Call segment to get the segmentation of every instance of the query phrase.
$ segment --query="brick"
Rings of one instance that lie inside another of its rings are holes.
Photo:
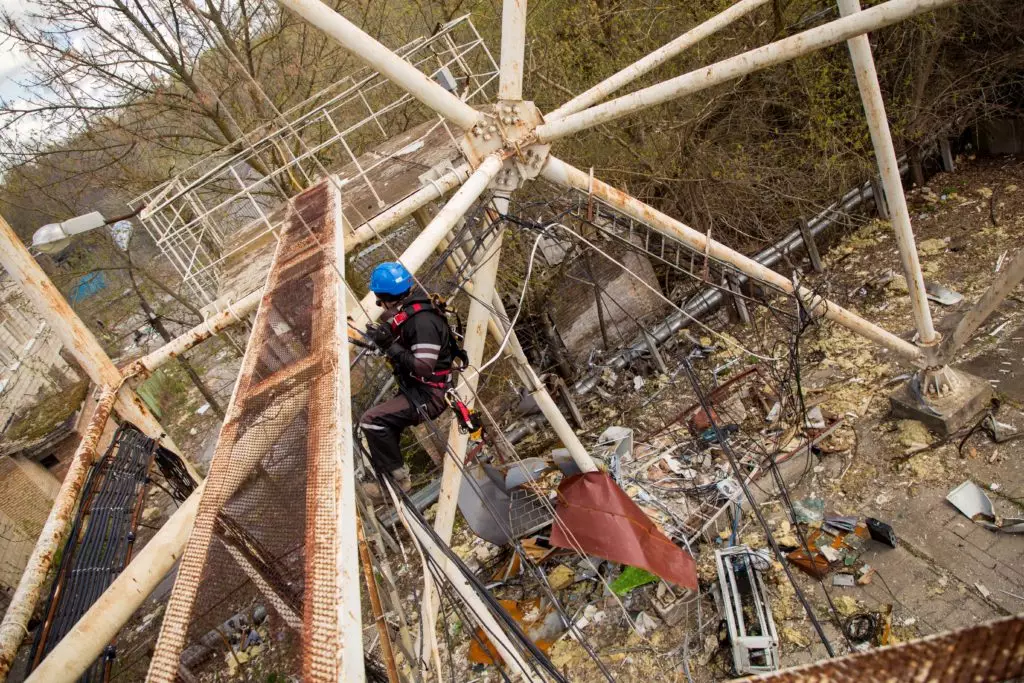
[[[946,526],[947,529],[965,541],[972,531],[971,527],[975,527],[975,524],[962,521],[956,521]]]
[[[948,531],[944,531],[939,534],[938,541],[950,547],[943,549],[947,552],[938,552],[933,547],[934,555],[938,562],[963,580],[968,580],[969,576],[974,573],[970,563],[972,562],[986,569],[993,570],[999,562],[987,553],[964,541]],[[960,575],[967,560],[967,568],[970,574],[966,577]]]
[[[1001,562],[996,566],[995,570],[1000,576],[1010,582],[1019,591],[1024,588],[1024,575],[1015,567]]]
[[[1024,536],[1017,534],[1008,534],[1001,532],[992,532],[997,539],[986,552],[987,552],[1002,563],[1013,567],[1020,566],[1024,557]]]
[[[970,523],[970,528],[966,534],[960,537],[981,550],[989,552],[990,548],[999,541],[999,534],[974,523]]]

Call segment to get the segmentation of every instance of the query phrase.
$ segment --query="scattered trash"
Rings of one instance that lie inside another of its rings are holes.
[[[871,583],[873,574],[877,571],[869,565],[865,564],[858,571],[856,581],[857,585],[866,585]]]
[[[750,547],[741,545],[722,550],[715,550],[715,555],[723,615],[726,621],[735,672],[741,674],[774,671],[778,669],[778,635],[760,572],[748,558],[751,552]]]
[[[627,494],[605,472],[590,472],[564,479],[558,487],[558,506],[550,539],[552,546],[578,549],[611,561],[643,568],[683,588],[693,591],[698,590],[695,560],[669,540]]]
[[[778,418],[781,412],[781,403],[776,401],[772,407],[769,411],[765,419],[766,423],[771,424],[775,422]]]
[[[209,403],[205,403],[196,410],[196,414],[200,415],[204,415],[211,407]]]
[[[834,598],[833,602],[836,610],[841,616],[848,617],[856,614],[858,610],[857,601],[851,596],[842,595]]]
[[[1007,533],[1024,533],[1024,518],[1005,518],[996,515],[991,500],[982,488],[969,479],[951,491],[947,496],[947,500],[963,514],[976,523],[992,531],[1001,531]]]
[[[851,642],[858,643],[869,643],[874,641],[878,635],[881,622],[879,613],[864,612],[854,614],[848,617],[843,626],[844,633]]]
[[[642,637],[646,637],[650,633],[657,629],[659,625],[658,621],[642,610],[637,616],[634,622],[634,626]]]
[[[552,589],[557,591],[566,588],[574,582],[575,578],[575,571],[564,565],[558,565],[547,575],[547,579]]]
[[[842,557],[838,550],[835,549],[830,546],[826,545],[819,548],[819,551],[830,563],[839,561]]]
[[[613,593],[621,597],[642,586],[658,581],[657,576],[641,568],[630,566],[626,566],[620,574],[611,584],[611,589]]]
[[[831,532],[834,528],[836,531],[851,532],[855,530],[857,523],[857,518],[853,516],[838,516],[830,515],[825,517],[824,522],[824,526]]]
[[[820,406],[814,406],[808,410],[805,416],[805,426],[812,429],[824,429],[827,425]]]
[[[997,337],[1002,330],[1009,325],[1010,321],[1007,320],[991,331],[989,334],[990,337]]]
[[[925,287],[926,295],[928,299],[942,305],[949,306],[957,304],[963,300],[963,295],[938,283],[932,282],[926,282]]]
[[[891,526],[875,518],[868,517],[865,521],[872,539],[887,545],[895,549],[898,544],[898,539]]]
[[[498,601],[542,652],[548,652],[554,642],[565,632],[566,628],[559,613],[552,604],[537,598],[524,601],[502,600]],[[502,661],[502,657],[482,629],[477,628],[475,637],[471,641],[467,657],[473,664],[491,665]]]
[[[633,383],[634,391],[638,391],[642,389],[645,383],[644,378],[638,375],[633,377]]]
[[[950,238],[933,238],[924,240],[918,243],[918,249],[921,255],[934,255],[944,252]]]
[[[822,521],[824,516],[824,500],[815,498],[809,498],[793,502],[793,511],[798,522],[808,524]]]
[[[977,582],[973,585],[984,598],[989,598],[992,592],[979,582]]]
[[[1004,250],[997,260],[994,269],[994,273],[999,273],[1001,269],[1006,257],[1008,253],[1008,250]]]
[[[898,431],[899,435],[898,440],[901,446],[908,449],[925,448],[931,443],[931,435],[927,427],[922,423],[916,420],[905,419],[898,422]]]
[[[798,646],[796,647],[808,647],[811,642],[810,638],[805,634],[792,627],[784,627],[781,632],[782,641]]]
[[[856,578],[851,574],[841,573],[833,574],[832,580],[833,586],[852,587],[856,585]]]

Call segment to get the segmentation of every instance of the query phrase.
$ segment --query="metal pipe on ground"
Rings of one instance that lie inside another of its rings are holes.
[[[689,326],[691,322],[715,311],[724,301],[726,294],[716,287],[708,287],[692,297],[683,307],[685,313],[676,311],[650,332],[656,343],[663,343],[680,330]],[[874,196],[873,184],[869,182],[848,192],[836,203],[808,222],[809,233],[815,238],[836,223],[831,216],[852,211]],[[773,267],[786,255],[805,247],[801,231],[798,227],[776,243],[757,253],[753,258],[764,266]],[[610,359],[607,365],[616,370],[624,367],[631,361],[647,352],[647,340],[642,337]],[[600,379],[600,372],[594,372],[575,383],[572,387],[573,392],[582,395],[592,390]],[[506,435],[510,441],[518,441],[534,431],[535,427],[530,421],[517,426],[515,430]],[[750,280],[746,274],[740,273],[737,278],[740,285]],[[900,172],[905,174],[909,168],[905,163],[900,166]]]
[[[32,615],[55,556],[64,541],[90,466],[95,458],[97,444],[109,418],[117,396],[116,385],[103,388],[93,416],[82,437],[42,530],[0,625],[0,680],[5,680],[24,637],[28,635],[27,625]]]
[[[118,576],[86,613],[31,674],[27,681],[33,683],[47,683],[77,680],[99,656],[136,611],[158,586],[177,561],[184,549],[197,514],[204,484],[200,484]]]
[[[291,10],[330,36],[355,57],[364,62],[434,111],[465,130],[472,128],[482,117],[472,106],[464,102],[341,15],[319,0],[278,0],[281,5]]]
[[[667,62],[704,39],[723,29],[762,5],[766,4],[769,0],[741,0],[729,8],[686,32],[668,43],[570,100],[545,116],[545,121],[554,121],[583,110],[596,104],[623,87]]]
[[[937,339],[928,301],[922,272],[893,142],[868,36],[863,34],[850,38],[847,42],[873,145],[891,217],[891,222],[901,261],[920,344],[926,346],[933,344]],[[842,17],[854,17],[862,11],[858,0],[837,0]]]
[[[537,127],[535,131],[539,142],[549,142],[566,136],[723,83],[845,41],[855,36],[885,27],[928,11],[952,4],[955,0],[889,0],[867,10],[808,30],[663,82],[620,97]]]
[[[749,276],[776,287],[782,291],[800,296],[809,311],[841,325],[913,362],[922,356],[919,348],[843,307],[817,296],[805,288],[794,289],[793,283],[786,277],[756,261],[714,240],[709,240],[705,235],[603,182],[592,178],[586,173],[550,155],[542,172],[545,178],[561,186],[590,193],[617,210],[638,220],[655,230],[663,233],[710,257],[733,266]]]

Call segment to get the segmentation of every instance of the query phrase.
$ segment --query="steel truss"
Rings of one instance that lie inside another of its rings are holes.
[[[503,0],[502,53],[497,67],[467,19],[442,27],[442,59],[435,52],[437,36],[393,52],[318,0],[278,0],[328,34],[371,69],[317,96],[306,111],[290,111],[280,129],[255,133],[243,141],[244,149],[214,158],[138,199],[147,227],[184,278],[206,302],[214,300],[217,270],[227,257],[298,216],[322,236],[320,259],[334,268],[321,269],[312,290],[317,311],[298,325],[273,304],[278,287],[293,277],[299,231],[284,228],[247,357],[211,473],[154,657],[149,680],[174,680],[179,659],[217,531],[217,517],[233,495],[245,492],[258,465],[271,464],[280,439],[311,434],[337,445],[331,449],[307,442],[305,589],[302,618],[304,677],[308,680],[361,680],[362,669],[354,505],[351,501],[351,427],[344,327],[347,308],[357,328],[381,314],[370,297],[358,303],[341,290],[342,254],[455,189],[454,195],[402,253],[401,261],[414,272],[427,261],[486,190],[506,196],[537,177],[596,198],[618,212],[761,283],[801,298],[808,310],[844,326],[923,369],[935,355],[814,294],[780,274],[551,155],[551,144],[563,137],[848,40],[858,68],[871,59],[858,36],[949,4],[956,0],[889,0],[859,12],[854,0],[842,0],[843,18],[601,104],[602,99],[763,3],[745,0],[546,116],[522,96],[526,15],[526,0]],[[421,180],[423,186],[355,226],[345,225],[339,210],[305,220],[302,196],[329,191],[337,207],[342,187],[358,181],[380,197],[369,170],[348,142],[347,135],[377,126],[386,137],[383,115],[414,100],[424,104],[458,149],[463,161],[446,164]],[[300,134],[314,119],[328,122],[336,134],[327,144],[340,144],[355,172],[307,190],[323,170],[316,153],[323,151]],[[442,540],[452,532],[445,501],[453,501],[461,477],[447,463],[436,529]],[[921,280],[911,230],[900,223],[896,228],[908,284]],[[467,346],[479,345],[495,321],[478,310],[467,333]],[[859,82],[873,133],[887,129],[884,113],[871,108],[871,79]],[[383,91],[388,83],[402,93],[375,108],[365,95],[367,85]],[[474,283],[477,300],[500,302],[485,270]],[[566,444],[572,446],[572,431],[556,408],[548,418]],[[350,124],[339,123],[333,112],[345,105],[370,111]],[[288,203],[283,216],[270,217],[267,196],[300,197]],[[922,341],[930,344],[926,303],[914,309]],[[476,108],[469,101],[485,98],[497,68],[497,102]],[[273,415],[260,403],[260,430],[253,431],[255,402],[273,397]],[[483,68],[466,67],[462,62],[471,50],[485,56]],[[166,535],[172,554],[187,516]],[[882,139],[875,142],[882,166],[892,159]],[[450,38],[460,26],[476,36],[465,42]],[[265,592],[273,589],[243,568],[248,580]],[[594,467],[585,451],[573,454],[582,467]],[[423,624],[433,624],[431,600],[426,600]],[[495,267],[500,257],[500,239],[490,246]],[[272,353],[273,367],[259,364],[264,353]],[[453,456],[463,456],[457,439],[451,439]],[[888,200],[903,190],[887,185]],[[294,332],[310,325],[308,338]]]

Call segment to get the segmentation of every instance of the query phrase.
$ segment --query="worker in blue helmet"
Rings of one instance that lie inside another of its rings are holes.
[[[372,464],[379,474],[390,476],[395,484],[406,491],[411,490],[411,480],[400,450],[401,433],[408,427],[420,424],[424,419],[436,419],[446,408],[445,396],[452,384],[452,371],[455,360],[463,356],[442,306],[416,285],[413,276],[400,262],[386,262],[378,265],[372,272],[369,286],[377,298],[377,304],[386,310],[378,323],[368,325],[364,334],[381,352],[392,366],[399,390],[392,398],[372,407],[361,416],[359,425],[365,437]],[[375,502],[383,499],[379,486],[372,482],[364,485],[364,490]]]

